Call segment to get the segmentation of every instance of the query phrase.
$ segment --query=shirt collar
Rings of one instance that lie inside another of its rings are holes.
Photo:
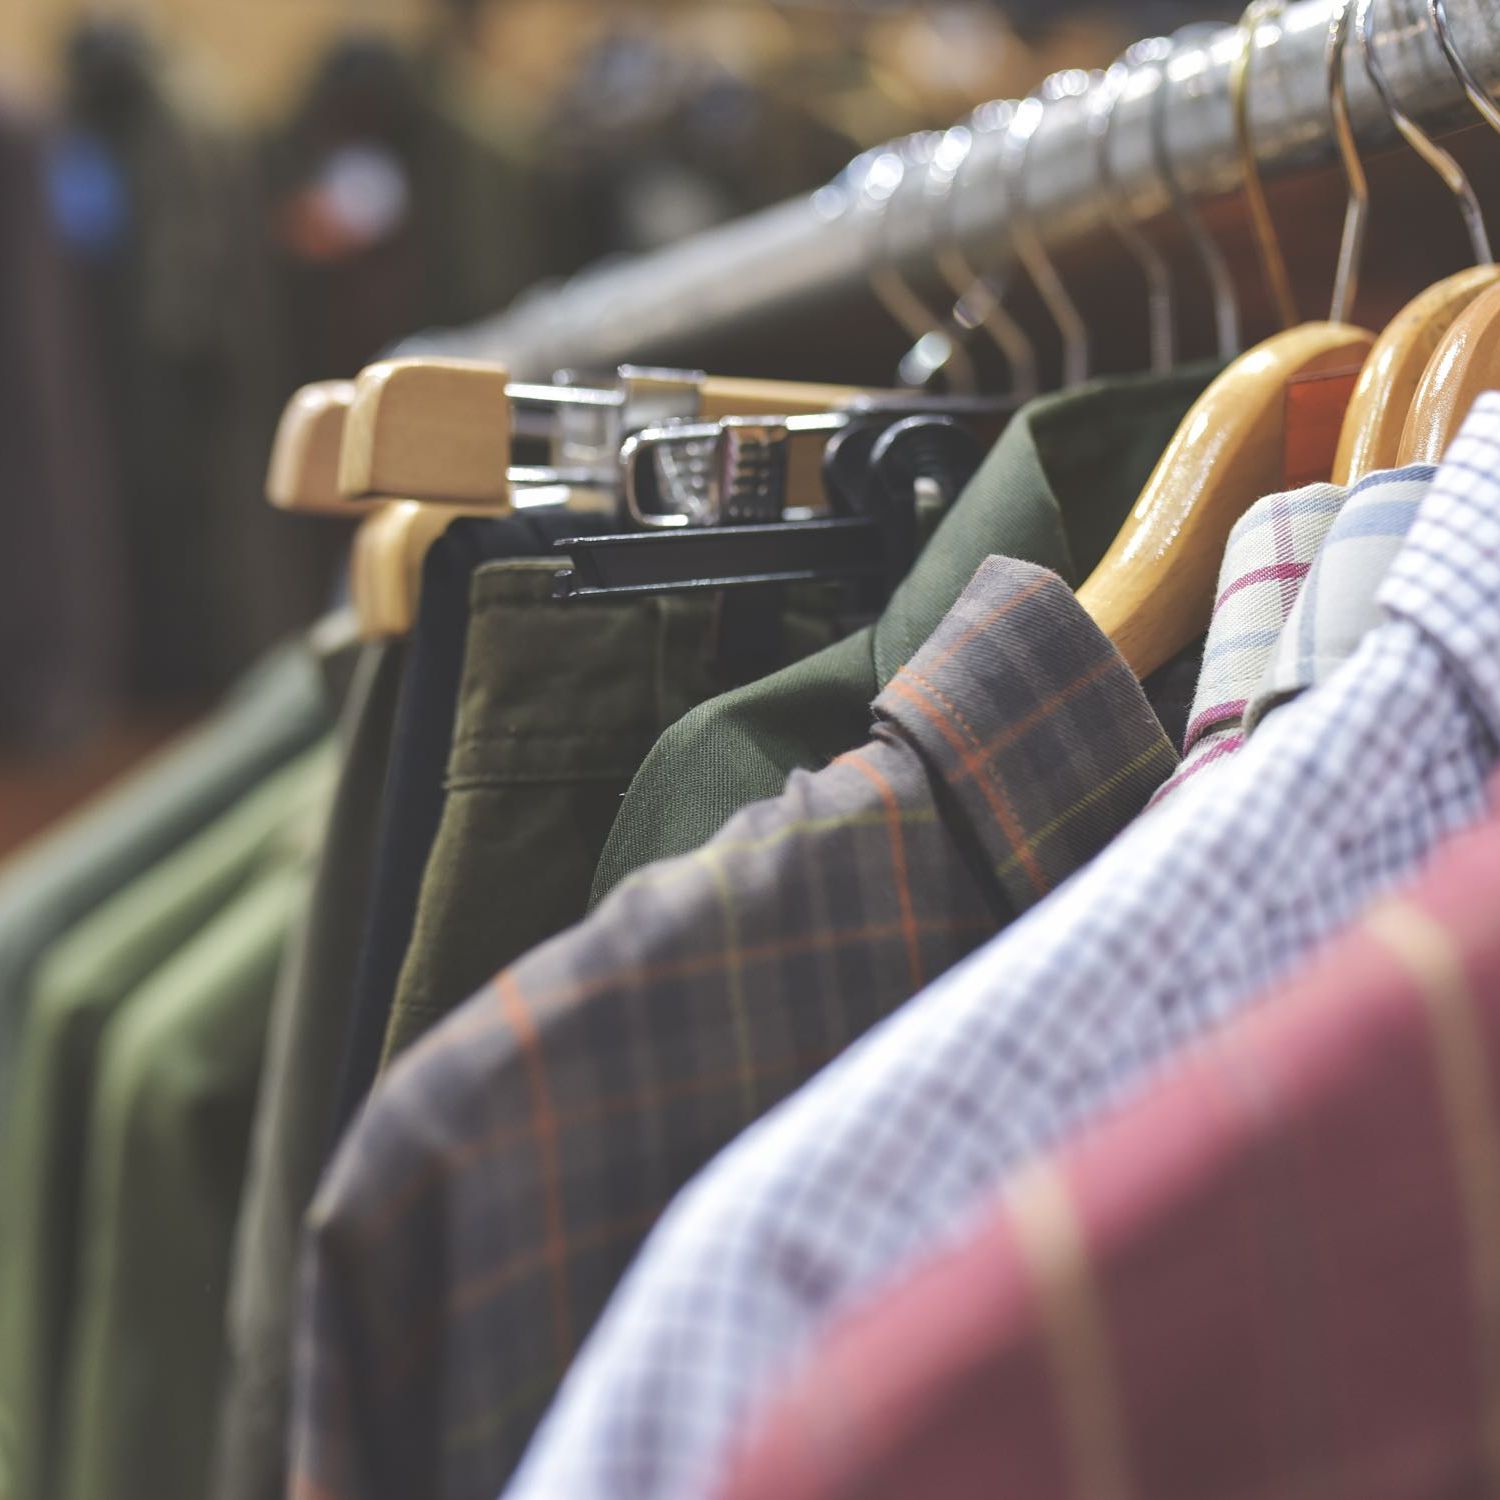
[[[1297,602],[1304,581],[1349,492],[1342,486],[1315,484],[1298,490],[1266,496],[1250,508],[1231,531],[1220,570],[1216,599],[1186,737],[1185,750],[1189,754],[1207,736],[1236,728]]]
[[[1205,361],[1168,374],[1105,379],[1029,402],[1011,417],[1001,437],[891,598],[874,630],[872,647],[878,685],[884,687],[931,635],[987,556],[1021,556],[1054,571],[1075,585],[1088,575],[1113,540],[1184,414],[1221,366]]]
[[[1011,558],[988,558],[914,659],[893,678],[874,704],[880,733],[897,733],[917,750],[938,788],[939,807],[962,820],[965,842],[974,845],[1018,914],[1073,872],[1136,812],[1176,766],[1175,754],[1133,673],[1056,574]]]
[[[1500,734],[1500,392],[1481,393],[1430,485],[1406,540],[1379,592],[1379,603],[1390,616],[1410,621],[1437,643],[1466,683],[1477,709],[1493,732]]]
[[[1371,475],[1353,488],[1328,533],[1265,666],[1244,707],[1244,728],[1252,733],[1271,709],[1326,680],[1352,655],[1365,635],[1380,623],[1379,590],[1402,546],[1435,473],[1431,465],[1415,465]]]

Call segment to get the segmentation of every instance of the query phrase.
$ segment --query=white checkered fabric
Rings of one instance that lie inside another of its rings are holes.
[[[1215,1023],[1238,1011],[1382,894],[1410,879],[1442,839],[1482,817],[1500,729],[1500,393],[1478,402],[1379,593],[1387,617],[1331,679],[1272,716],[1224,768],[1189,785],[1010,929],[888,1019],[723,1153],[663,1218],[584,1350],[508,1493],[510,1500],[698,1500],[712,1493],[728,1447],[763,1397],[837,1312],[962,1229],[1010,1173]]]

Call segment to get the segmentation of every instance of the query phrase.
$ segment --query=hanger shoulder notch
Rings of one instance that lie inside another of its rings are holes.
[[[1500,266],[1471,267],[1430,286],[1406,305],[1380,333],[1359,377],[1341,432],[1333,476],[1336,483],[1349,485],[1379,470],[1395,467],[1399,463],[1403,434],[1424,374],[1441,341],[1457,319],[1483,293],[1500,284]]]
[[[1452,322],[1425,368],[1402,435],[1398,459],[1400,464],[1440,462],[1480,393],[1500,386],[1500,284],[1473,300]]]
[[[511,420],[508,371],[498,364],[444,359],[407,359],[381,362],[364,369],[357,381],[341,456],[339,487],[346,497],[391,496],[508,509]]]
[[[353,403],[355,388],[351,381],[327,381],[303,387],[290,400],[282,414],[274,440],[266,485],[266,495],[273,507],[293,513],[338,517],[361,517],[369,514],[367,505],[345,499],[338,488],[340,456],[347,417]]]
[[[1194,404],[1164,452],[1124,528],[1078,594],[1079,602],[1118,648],[1138,677],[1146,677],[1207,629],[1224,548],[1233,524],[1258,499],[1285,486],[1287,387],[1292,381],[1358,367],[1374,342],[1374,334],[1342,323],[1309,323],[1278,333],[1238,358],[1220,374]],[[1335,434],[1330,434],[1327,459],[1331,469]]]
[[[468,507],[395,500],[380,503],[355,532],[350,565],[350,593],[361,639],[374,640],[407,636],[415,626],[419,609],[423,568],[428,551],[454,520],[493,513]]]

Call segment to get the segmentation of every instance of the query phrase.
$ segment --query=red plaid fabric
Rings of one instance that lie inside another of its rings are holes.
[[[1013,1181],[1003,1204],[974,1235],[846,1318],[775,1402],[721,1500],[992,1500],[993,1495],[1172,1499],[1480,1496],[1500,1486],[1500,817],[1449,844],[1414,890],[1377,906],[1294,982],[1196,1050],[1144,1097]]]

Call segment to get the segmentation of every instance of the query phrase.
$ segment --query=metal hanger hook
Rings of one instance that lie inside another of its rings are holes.
[[[957,216],[958,184],[974,160],[974,147],[981,138],[1005,130],[1017,107],[1015,100],[989,102],[978,107],[961,130],[965,138],[961,146],[955,146],[951,172],[933,183],[939,199],[934,217],[934,262],[957,299],[948,322],[966,331],[981,329],[1003,356],[1011,375],[1011,397],[1022,402],[1038,393],[1037,353],[1027,333],[1003,305],[1007,287],[1007,275],[976,269],[963,247]]]
[[[1404,110],[1396,98],[1377,56],[1374,38],[1374,0],[1359,0],[1355,23],[1361,56],[1366,72],[1393,124],[1422,159],[1437,172],[1456,199],[1468,233],[1475,264],[1491,265],[1494,259],[1481,207],[1470,182],[1456,159],[1429,136]]]
[[[1428,0],[1428,8],[1439,42],[1450,65],[1459,79],[1470,102],[1492,128],[1500,133],[1500,110],[1473,72],[1458,47],[1447,12],[1446,0]]]
[[[900,271],[892,242],[891,210],[912,168],[930,165],[930,153],[924,158],[921,148],[925,138],[919,134],[872,151],[859,189],[861,198],[878,216],[871,242],[872,254],[866,280],[885,309],[914,343],[900,361],[900,378],[910,384],[925,385],[941,373],[953,392],[968,393],[976,389],[975,373],[969,356]]]
[[[1172,369],[1176,362],[1175,317],[1170,268],[1165,258],[1135,222],[1115,174],[1111,152],[1112,130],[1119,102],[1129,86],[1134,70],[1131,50],[1109,67],[1089,96],[1088,126],[1095,145],[1096,166],[1102,189],[1106,214],[1114,231],[1141,268],[1147,287],[1150,347],[1150,369],[1159,375]]]
[[[1329,316],[1332,322],[1346,322],[1354,306],[1366,235],[1369,207],[1369,187],[1350,116],[1344,67],[1349,27],[1355,0],[1336,0],[1330,19],[1325,54],[1325,71],[1333,131],[1347,185],[1348,196]]]
[[[1270,211],[1255,150],[1249,112],[1251,67],[1263,24],[1274,24],[1276,36],[1280,34],[1284,0],[1250,0],[1238,24],[1239,48],[1230,70],[1230,89],[1239,162],[1261,264],[1280,325],[1287,329],[1299,320],[1286,262]]]
[[[1089,75],[1077,70],[1049,76],[1036,92],[1021,101],[1005,132],[1005,155],[1015,251],[1033,281],[1061,335],[1063,348],[1063,386],[1079,385],[1089,377],[1091,359],[1087,326],[1051,261],[1035,226],[1029,199],[1028,174],[1031,144],[1051,101],[1084,93],[1090,81]]]
[[[1174,213],[1183,225],[1201,263],[1213,297],[1217,349],[1221,359],[1227,361],[1239,352],[1241,344],[1239,307],[1233,277],[1224,254],[1208,232],[1197,209],[1181,186],[1172,157],[1167,135],[1167,113],[1172,82],[1171,65],[1188,40],[1202,28],[1189,25],[1168,38],[1150,38],[1136,44],[1132,52],[1158,66],[1158,82],[1151,101],[1151,141],[1154,165],[1168,192]]]

